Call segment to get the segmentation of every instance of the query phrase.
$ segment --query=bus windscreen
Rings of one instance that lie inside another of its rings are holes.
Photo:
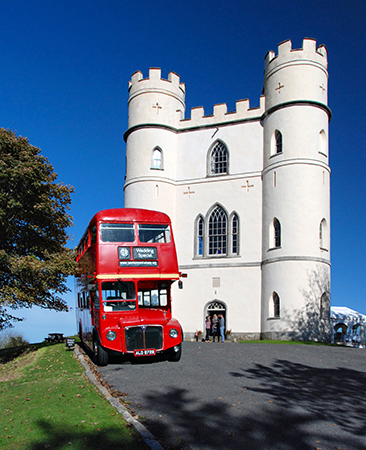
[[[128,311],[136,309],[136,303],[135,284],[132,282],[111,281],[107,282],[102,282],[102,289],[103,309],[105,312],[116,311]]]

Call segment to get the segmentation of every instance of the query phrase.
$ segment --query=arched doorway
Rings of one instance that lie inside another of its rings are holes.
[[[342,323],[339,323],[334,326],[334,342],[337,343],[343,343],[344,337],[346,336],[348,328],[346,324]]]
[[[220,314],[224,317],[225,323],[225,332],[227,328],[227,314],[226,305],[222,302],[218,300],[214,300],[212,301],[206,305],[205,310],[204,319],[208,314],[211,318],[211,322],[214,314],[218,315]]]

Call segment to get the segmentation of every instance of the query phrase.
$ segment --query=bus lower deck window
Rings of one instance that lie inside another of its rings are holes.
[[[105,312],[122,311],[131,311],[136,310],[136,302],[134,301],[105,301],[107,302],[103,302],[103,309]]]
[[[138,290],[138,302],[139,306],[148,307],[152,307],[167,306],[168,302],[168,293],[167,289],[148,289],[144,290]]]
[[[113,299],[134,300],[136,297],[135,289],[135,285],[133,282],[111,281],[106,282],[102,282],[102,299],[105,300]]]

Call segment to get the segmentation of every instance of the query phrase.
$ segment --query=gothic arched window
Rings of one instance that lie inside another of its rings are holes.
[[[152,168],[155,169],[162,169],[162,150],[158,148],[156,148],[153,150],[152,157]]]
[[[221,141],[217,141],[210,153],[210,175],[224,174],[228,174],[229,157],[227,148]]]
[[[327,156],[327,138],[324,129],[320,131],[319,136],[319,142],[320,140],[319,147],[319,153],[323,154],[321,155]]]
[[[277,248],[281,247],[281,225],[278,219],[276,218],[273,219],[272,228],[272,246],[273,248]]]
[[[202,216],[199,216],[196,220],[195,233],[196,237],[195,248],[195,254],[198,256],[203,256],[204,250],[204,220]]]
[[[327,223],[326,219],[322,219],[321,223],[320,221],[319,232],[319,245],[322,250],[328,250],[328,230]]]
[[[283,149],[283,143],[282,134],[279,130],[275,130],[275,135],[276,151],[277,155],[278,153],[282,153]]]
[[[209,255],[221,255],[219,254],[227,255],[227,216],[224,210],[220,206],[216,206],[210,215],[209,220],[208,238],[209,242],[209,246],[208,251]]]
[[[275,292],[274,291],[272,295],[273,309],[273,317],[275,318],[279,318],[280,316],[280,300],[279,295]]]

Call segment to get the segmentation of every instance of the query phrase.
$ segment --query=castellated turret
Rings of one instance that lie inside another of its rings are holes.
[[[277,54],[271,50],[265,57],[263,94],[252,108],[243,91],[238,94],[235,111],[228,111],[225,103],[216,104],[206,116],[203,107],[197,107],[185,114],[185,86],[175,72],[170,72],[167,79],[161,78],[161,69],[151,68],[146,79],[140,71],[134,73],[129,84],[129,111],[128,128],[125,134],[127,167],[124,189],[124,207],[163,211],[172,218],[180,271],[189,274],[183,289],[172,288],[174,314],[181,322],[188,339],[195,331],[204,329],[206,315],[223,314],[226,328],[232,330],[232,336],[243,339],[276,338],[325,339],[328,333],[330,304],[329,290],[330,270],[330,175],[328,145],[328,126],[331,114],[328,104],[327,50],[323,45],[317,47],[315,39],[304,39],[301,49],[293,49],[290,40],[279,43]]]
[[[151,68],[149,74],[149,78],[143,78],[142,72],[138,71],[133,74],[129,83],[129,98],[128,102],[129,112],[129,120],[128,127],[130,128],[142,124],[161,124],[173,126],[177,126],[177,117],[183,120],[185,109],[185,85],[181,83],[178,75],[173,72],[170,72],[167,80],[161,78],[161,68]],[[175,114],[178,110],[180,115]]]
[[[328,82],[327,61],[327,52],[325,46],[323,45],[316,48],[316,41],[312,39],[304,39],[302,49],[292,49],[292,45],[290,40],[285,41],[278,46],[278,53],[277,57],[273,51],[268,52],[265,58],[264,85],[264,92],[266,99],[266,111],[270,110],[273,106],[290,101],[312,101],[327,105],[327,86]]]

